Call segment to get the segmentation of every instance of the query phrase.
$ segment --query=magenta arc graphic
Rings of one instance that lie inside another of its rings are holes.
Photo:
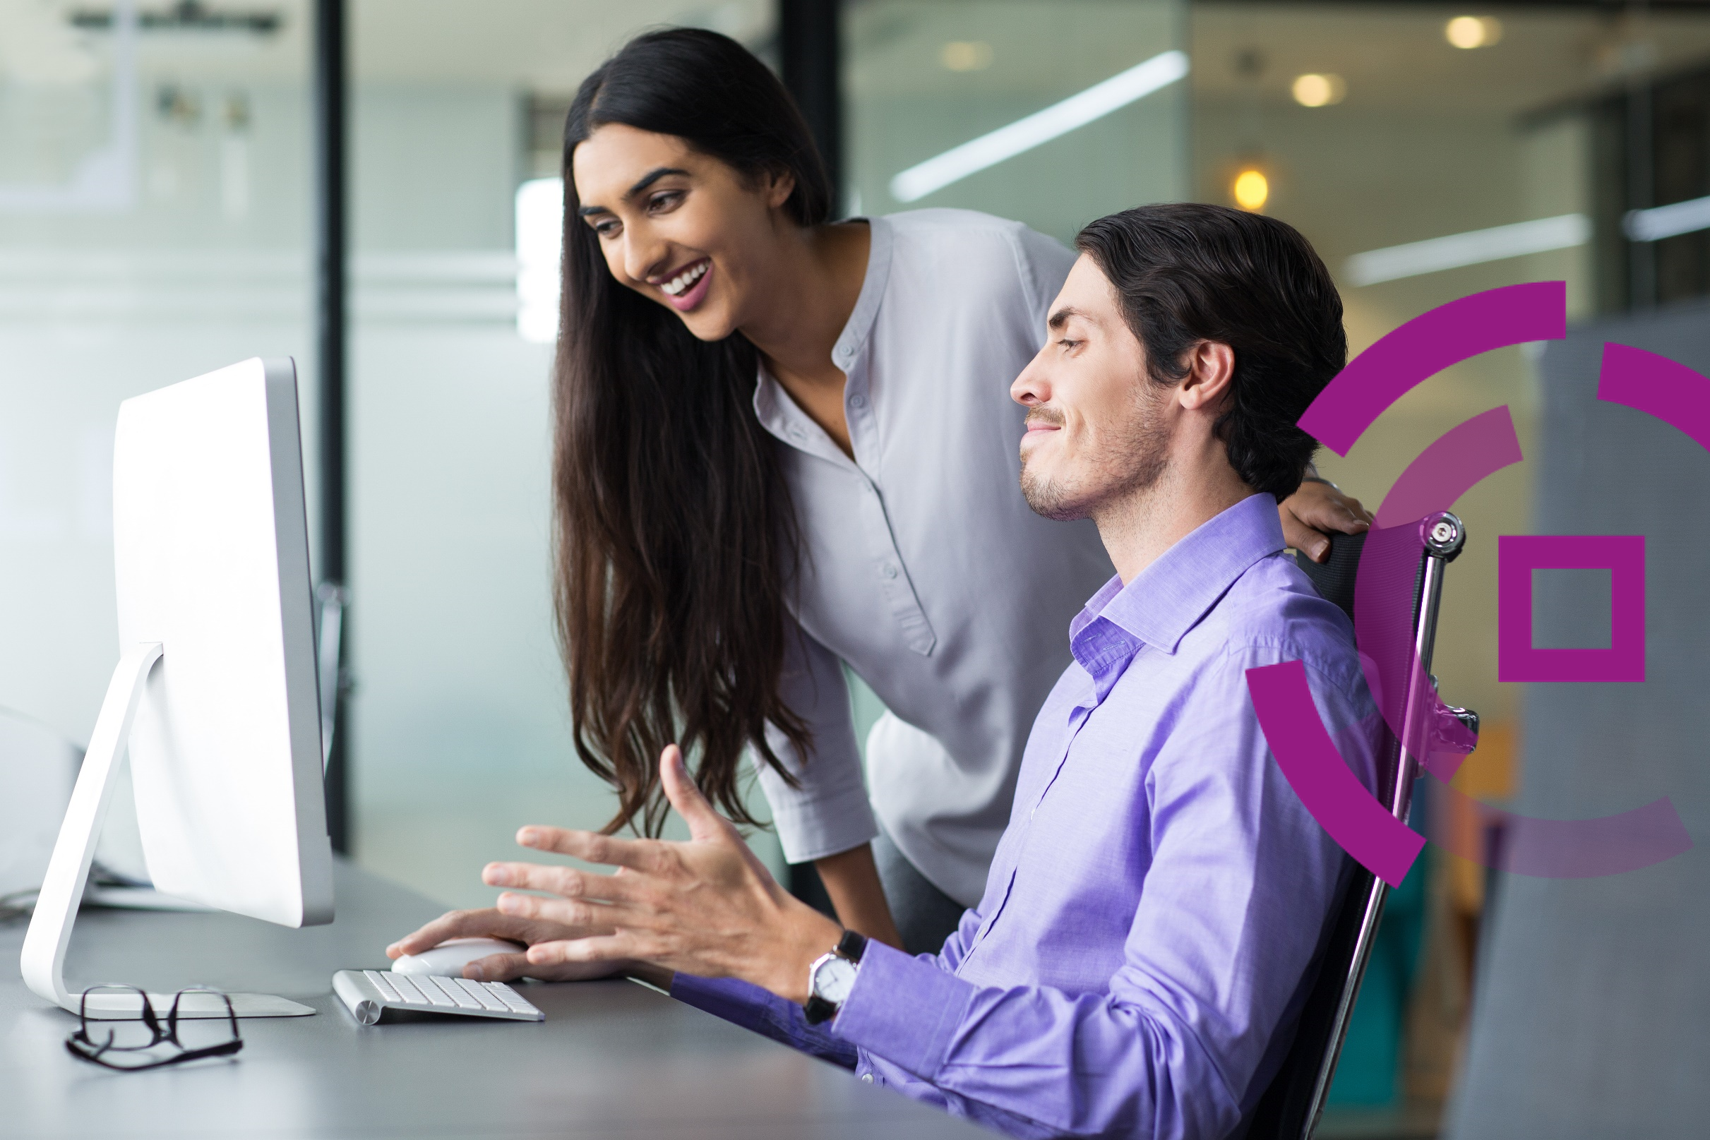
[[[1385,497],[1362,552],[1355,590],[1356,637],[1368,683],[1387,727],[1426,771],[1443,782],[1439,795],[1504,826],[1504,843],[1494,865],[1513,873],[1556,878],[1598,877],[1650,866],[1691,849],[1692,840],[1667,797],[1625,812],[1582,821],[1538,819],[1488,808],[1446,784],[1477,740],[1443,704],[1419,661],[1412,640],[1412,575],[1424,548],[1419,519],[1447,509],[1486,476],[1524,459],[1506,405],[1472,417],[1437,439],[1411,463]],[[1502,679],[1601,681],[1643,680],[1643,537],[1499,536],[1499,558],[1508,566],[1509,597],[1499,598],[1499,633],[1517,673]],[[1541,282],[1476,293],[1416,317],[1366,349],[1329,383],[1298,423],[1326,446],[1344,456],[1377,417],[1412,388],[1445,367],[1494,348],[1565,336],[1565,282]],[[1247,670],[1248,685],[1262,729],[1284,775],[1316,820],[1360,863],[1393,886],[1400,884],[1426,841],[1385,809],[1354,777],[1320,721],[1299,661]],[[1617,620],[1613,652],[1532,650],[1529,593],[1532,567],[1611,566],[1619,585],[1611,604]],[[1669,359],[1628,346],[1607,344],[1597,396],[1667,421],[1710,451],[1710,380]],[[1493,866],[1481,844],[1435,828],[1432,840],[1467,858]],[[1523,572],[1527,586],[1524,610],[1517,582]]]

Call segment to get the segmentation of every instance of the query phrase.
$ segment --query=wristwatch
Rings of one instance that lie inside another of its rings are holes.
[[[851,930],[846,930],[833,950],[815,960],[810,968],[809,989],[810,996],[804,1007],[805,1019],[811,1025],[818,1025],[833,1018],[852,990],[866,943],[865,936]]]

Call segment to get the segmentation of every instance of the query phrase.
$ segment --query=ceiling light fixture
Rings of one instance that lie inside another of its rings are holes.
[[[1629,211],[1623,218],[1623,231],[1631,241],[1650,242],[1710,228],[1710,195],[1652,208]]]
[[[993,52],[990,43],[983,41],[952,41],[944,44],[940,52],[940,61],[943,67],[950,71],[963,72],[981,70],[992,64]]]
[[[1242,170],[1237,174],[1232,185],[1232,194],[1237,205],[1244,210],[1255,212],[1261,209],[1268,200],[1270,190],[1268,179],[1262,171],[1250,167]]]
[[[1307,73],[1296,77],[1291,87],[1292,96],[1297,103],[1307,108],[1317,108],[1341,102],[1346,92],[1345,81],[1338,75],[1327,73]]]
[[[1013,123],[972,140],[898,173],[890,182],[890,194],[900,202],[910,202],[1024,152],[1096,120],[1185,77],[1190,69],[1187,54],[1173,49],[1157,55],[1094,86]]]
[[[1469,16],[1456,16],[1447,22],[1444,29],[1445,39],[1454,47],[1465,50],[1491,46],[1500,41],[1503,31],[1501,22],[1493,17]]]
[[[1576,247],[1591,240],[1591,220],[1584,214],[1569,214],[1429,239],[1357,254],[1348,259],[1343,270],[1351,285],[1362,286],[1514,257]]]

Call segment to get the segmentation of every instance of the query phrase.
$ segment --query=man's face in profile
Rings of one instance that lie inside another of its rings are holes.
[[[1061,520],[1088,517],[1105,501],[1155,483],[1165,468],[1170,427],[1164,416],[1171,390],[1148,380],[1144,348],[1125,321],[1117,291],[1093,259],[1084,253],[1074,266],[1050,310],[1048,342],[1012,386],[1012,397],[1029,408],[1021,446],[1021,491],[1032,510],[1046,517]]]

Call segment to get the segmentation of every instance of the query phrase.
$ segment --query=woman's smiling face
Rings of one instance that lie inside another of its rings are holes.
[[[724,162],[693,150],[680,138],[609,123],[596,129],[574,149],[571,168],[580,208],[579,223],[593,228],[610,272],[621,283],[675,311],[694,336],[707,342],[726,338],[754,317],[781,227],[794,225],[781,210],[794,185],[789,176],[764,176],[750,180]]]

